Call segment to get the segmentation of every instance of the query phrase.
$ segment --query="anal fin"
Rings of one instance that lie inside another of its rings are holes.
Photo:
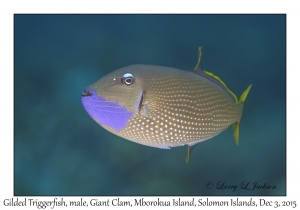
[[[188,145],[187,150],[187,152],[186,163],[189,163],[192,150],[194,149],[197,144],[193,144],[195,145]]]

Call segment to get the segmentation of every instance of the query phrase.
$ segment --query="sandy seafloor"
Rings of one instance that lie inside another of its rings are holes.
[[[286,195],[286,15],[14,15],[14,195],[191,195]],[[186,147],[180,147],[164,150],[148,147],[127,141],[108,132],[95,123],[87,114],[80,102],[80,95],[84,88],[115,69],[137,63],[168,66],[190,70],[196,65],[198,46],[203,46],[202,66],[222,78],[229,88],[239,96],[249,84],[253,84],[245,105],[240,130],[240,146],[235,145],[232,127],[218,136],[197,146],[193,151],[190,163],[185,163]],[[255,183],[264,187],[252,189]],[[223,189],[236,185],[236,189]],[[247,189],[241,188],[248,183]]]

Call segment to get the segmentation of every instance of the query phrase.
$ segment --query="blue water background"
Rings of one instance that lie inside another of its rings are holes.
[[[286,15],[14,15],[14,195],[286,195]],[[113,135],[96,124],[88,115],[80,103],[80,96],[84,88],[115,69],[136,63],[168,66],[188,70],[193,69],[197,62],[198,46],[203,46],[202,67],[222,78],[229,88],[239,96],[249,84],[253,84],[245,104],[240,129],[240,146],[235,145],[232,127],[218,136],[197,146],[193,151],[190,163],[185,163],[186,147],[177,147],[167,151],[136,144]],[[260,185],[275,187],[270,189],[257,189],[251,190],[256,181]],[[219,188],[237,186],[236,190]],[[247,189],[240,188],[248,183]]]

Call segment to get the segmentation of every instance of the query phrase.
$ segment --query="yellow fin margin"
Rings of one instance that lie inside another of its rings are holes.
[[[236,103],[237,104],[238,104],[238,100],[237,97],[226,85],[219,77],[210,72],[204,70],[204,73],[212,77],[220,82],[224,87],[233,97]]]
[[[243,106],[244,103],[252,86],[252,84],[250,84],[247,89],[243,92],[239,99],[238,103],[237,104],[241,106]],[[233,124],[234,136],[236,144],[237,145],[239,145],[239,132],[240,122],[237,122]]]
[[[236,95],[232,92],[220,78],[212,73],[205,70],[203,70],[204,73],[209,76],[212,77],[221,83],[224,87],[233,97],[236,103],[237,104],[238,104],[238,100]],[[201,45],[198,49],[198,61],[194,69],[194,70],[198,69],[201,61],[202,53],[202,47]]]
[[[186,163],[189,163],[191,150],[190,146],[187,147],[187,152]]]
[[[237,104],[242,105],[243,105],[251,88],[252,86],[252,84],[250,84],[247,88],[242,94],[239,99],[239,103]]]
[[[194,70],[198,69],[199,66],[201,61],[202,53],[202,47],[201,45],[198,49],[198,61],[194,69]]]
[[[236,122],[233,124],[234,136],[236,145],[239,145],[239,128],[240,122]]]

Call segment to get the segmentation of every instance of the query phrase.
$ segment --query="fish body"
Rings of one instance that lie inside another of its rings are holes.
[[[81,101],[88,114],[101,126],[111,132],[123,138],[143,145],[165,149],[172,147],[187,145],[190,147],[198,143],[209,139],[219,134],[226,129],[232,124],[236,124],[237,138],[238,134],[239,123],[242,115],[242,105],[249,91],[251,86],[248,87],[246,95],[239,103],[236,97],[219,78],[204,71],[199,68],[201,53],[200,47],[197,68],[192,71],[187,71],[169,67],[146,65],[141,64],[128,66],[114,71],[105,76],[92,85],[86,88],[81,97]]]

